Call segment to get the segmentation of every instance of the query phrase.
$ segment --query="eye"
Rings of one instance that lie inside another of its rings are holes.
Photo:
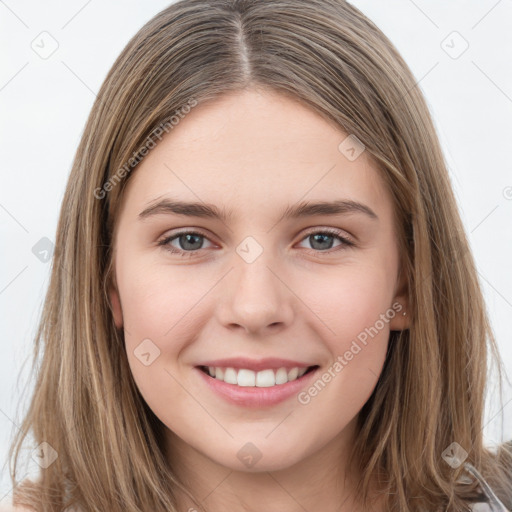
[[[191,257],[196,252],[204,248],[203,241],[208,239],[205,235],[196,231],[181,231],[169,236],[158,242],[157,246],[163,246],[164,249],[174,254],[178,254],[184,257]],[[356,245],[350,239],[340,234],[341,232],[337,230],[328,228],[321,229],[323,230],[310,231],[301,241],[309,240],[313,247],[312,249],[307,249],[316,253],[321,252],[326,252],[332,248],[332,239],[338,239],[340,243],[336,251]],[[172,245],[173,241],[177,245]],[[334,251],[329,251],[330,254]]]
[[[158,246],[162,246],[171,253],[178,254],[182,256],[192,256],[193,253],[203,248],[203,244],[202,240],[207,239],[203,234],[195,231],[181,231],[170,236],[158,242]],[[171,242],[177,242],[178,247],[171,245]]]
[[[332,248],[332,239],[337,239],[341,242],[335,251],[344,249],[344,248],[356,245],[350,239],[342,235],[340,231],[333,229],[325,228],[325,229],[314,231],[310,231],[303,240],[307,240],[313,247],[311,250],[315,252],[325,252]],[[328,251],[331,253],[334,251]]]

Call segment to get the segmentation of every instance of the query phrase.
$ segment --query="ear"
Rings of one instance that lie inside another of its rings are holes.
[[[395,313],[394,317],[390,320],[390,330],[397,331],[408,329],[411,321],[411,312],[409,306],[409,301],[407,289],[407,283],[406,276],[400,273],[398,280],[396,289],[391,308]]]
[[[117,329],[123,328],[123,320],[121,304],[117,287],[116,283],[111,283],[109,287],[109,294],[114,321]]]

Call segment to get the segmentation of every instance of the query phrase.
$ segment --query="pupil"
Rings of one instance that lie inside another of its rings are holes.
[[[180,245],[182,249],[188,249],[190,250],[195,249],[199,249],[202,245],[200,241],[195,244],[188,241],[191,239],[195,238],[196,240],[201,238],[201,236],[200,235],[188,234],[184,234],[179,237],[180,240]],[[181,243],[184,239],[185,240],[185,244]]]
[[[310,236],[310,241],[313,248],[320,249],[328,249],[332,247],[332,235],[324,234],[315,234]],[[327,244],[327,248],[325,245],[325,239],[331,239],[330,243]],[[320,247],[315,247],[315,243],[319,241],[320,239]],[[324,245],[322,245],[322,240],[324,243]]]

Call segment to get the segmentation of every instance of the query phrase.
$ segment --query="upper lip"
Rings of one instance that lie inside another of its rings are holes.
[[[292,360],[277,358],[266,358],[257,360],[243,357],[238,357],[234,358],[229,358],[205,361],[196,366],[205,366],[226,368],[247,369],[255,371],[259,371],[267,369],[272,369],[276,370],[283,367],[288,369],[296,367],[301,368],[308,368],[315,365]]]

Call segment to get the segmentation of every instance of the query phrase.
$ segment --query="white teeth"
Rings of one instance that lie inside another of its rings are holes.
[[[298,370],[298,375],[299,379],[302,375],[304,375],[307,370],[307,368],[303,368]]]
[[[234,368],[226,368],[224,375],[224,381],[227,383],[233,384],[237,384],[237,373]]]
[[[298,368],[296,367],[289,370],[287,376],[288,380],[294,380],[298,378]]]
[[[295,367],[288,370],[283,367],[275,371],[271,369],[267,369],[257,372],[247,369],[241,369],[237,370],[231,367],[226,368],[214,367],[206,367],[210,376],[230,384],[234,384],[243,387],[271,387],[277,385],[281,385],[295,380],[303,376],[306,372],[308,368],[301,368]]]
[[[260,371],[256,374],[256,387],[270,387],[276,385],[276,379],[274,371],[270,369],[266,370]]]
[[[241,369],[238,371],[237,382],[239,386],[242,386],[247,387],[251,386],[255,386],[255,382],[256,378],[255,372],[247,369]]]
[[[276,373],[276,384],[279,385],[288,382],[288,373],[286,369],[284,368],[279,368]],[[295,379],[289,379],[291,380],[289,381],[293,380]],[[293,377],[293,373],[291,376]]]

